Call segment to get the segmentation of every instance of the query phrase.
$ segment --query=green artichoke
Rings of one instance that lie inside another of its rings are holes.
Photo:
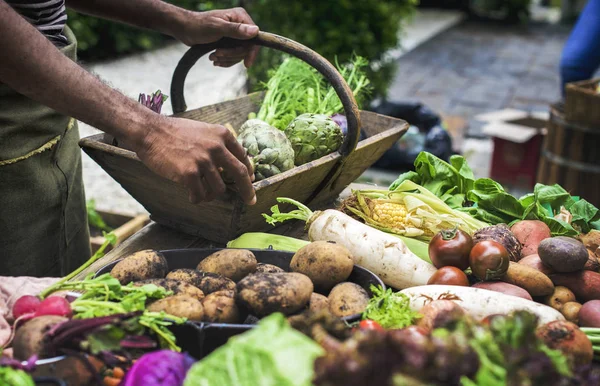
[[[328,115],[306,113],[295,118],[284,131],[290,141],[295,154],[295,164],[298,166],[317,159],[338,150],[343,141],[343,134],[341,129]]]
[[[294,152],[290,142],[283,132],[257,119],[255,119],[243,125],[237,139],[247,151],[254,168],[256,181],[264,179],[288,170],[294,167]]]

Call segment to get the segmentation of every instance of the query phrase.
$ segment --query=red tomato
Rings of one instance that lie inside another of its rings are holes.
[[[467,275],[463,271],[456,267],[448,266],[439,269],[432,275],[427,284],[429,285],[434,284],[444,285],[448,285],[469,286],[469,281]]]
[[[437,269],[445,266],[453,266],[463,270],[469,268],[469,254],[473,246],[473,242],[471,236],[462,230],[453,229],[451,230],[442,230],[433,237],[429,244],[429,256],[433,264]]]
[[[469,258],[470,266],[473,273],[477,278],[484,281],[501,279],[506,273],[508,269],[510,260],[508,253],[504,246],[497,242],[492,240],[485,240],[476,244],[471,250]]]
[[[377,322],[372,320],[366,319],[359,322],[359,329],[364,330],[384,330],[384,328]]]

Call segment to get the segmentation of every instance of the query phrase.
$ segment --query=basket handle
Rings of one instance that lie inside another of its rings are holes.
[[[184,85],[187,74],[192,67],[202,56],[219,48],[229,48],[252,45],[257,45],[275,49],[292,55],[306,62],[322,74],[330,83],[336,92],[342,103],[348,124],[348,131],[340,148],[339,152],[344,159],[356,148],[360,135],[360,113],[352,92],[344,79],[334,66],[322,56],[301,44],[281,36],[265,32],[260,32],[257,36],[249,40],[240,40],[225,38],[213,43],[192,46],[184,55],[179,62],[173,74],[170,92],[170,97],[174,114],[184,112],[187,108],[184,96]]]

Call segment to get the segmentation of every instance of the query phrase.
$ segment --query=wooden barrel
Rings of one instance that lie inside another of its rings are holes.
[[[567,121],[561,106],[556,105],[552,107],[538,172],[538,182],[549,185],[557,183],[574,195],[584,198],[595,206],[600,206],[600,126],[594,127],[577,124]]]

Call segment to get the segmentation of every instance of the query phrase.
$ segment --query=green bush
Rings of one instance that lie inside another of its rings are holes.
[[[395,63],[384,58],[384,52],[399,45],[398,36],[406,19],[413,14],[419,0],[286,0],[216,0],[212,1],[186,0],[170,0],[169,2],[188,9],[203,10],[228,8],[240,5],[247,9],[254,20],[263,30],[281,35],[304,44],[333,62],[337,59],[341,62],[349,61],[353,53],[367,58],[372,64],[368,75],[373,85],[373,97],[385,95],[394,73]],[[79,41],[79,57],[84,60],[99,60],[139,51],[153,49],[165,43],[168,38],[158,33],[75,13],[69,11],[69,25],[73,30]],[[261,50],[258,60],[249,72],[249,89],[256,90],[267,78],[267,72],[278,65],[282,59],[282,53],[266,48]]]
[[[278,34],[290,38],[307,46],[333,62],[337,58],[341,62],[346,62],[355,53],[368,59],[372,63],[369,75],[374,87],[373,97],[385,95],[396,66],[391,60],[384,59],[384,54],[387,50],[397,47],[399,43],[398,36],[404,22],[415,10],[417,0],[288,0],[284,3],[279,0],[248,0],[244,2],[245,7],[262,30]],[[262,49],[258,60],[249,71],[249,89],[254,90],[260,87],[260,82],[266,81],[268,70],[280,63],[282,54],[270,49]]]
[[[68,10],[68,25],[73,31],[78,40],[78,56],[84,60],[99,60],[116,57],[122,55],[156,48],[168,41],[168,37],[159,33],[101,19],[81,14]],[[204,1],[196,0],[165,0],[168,2],[187,9],[202,11],[217,8],[228,8],[239,1],[233,0]]]

